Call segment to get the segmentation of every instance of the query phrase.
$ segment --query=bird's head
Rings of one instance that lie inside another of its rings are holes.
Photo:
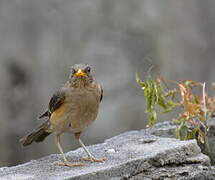
[[[70,81],[72,84],[72,86],[77,87],[83,87],[88,85],[93,82],[93,78],[91,74],[91,67],[87,64],[75,64],[75,65],[71,67],[71,70]]]

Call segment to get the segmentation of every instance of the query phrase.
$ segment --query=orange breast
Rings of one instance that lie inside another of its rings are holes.
[[[66,121],[67,109],[68,108],[64,105],[61,106],[56,110],[52,113],[51,118],[50,116],[51,127],[54,131],[61,132],[65,131],[68,126],[67,124],[69,123]]]
[[[65,105],[61,105],[58,109],[53,112],[51,116],[51,119],[58,119],[63,116],[66,110],[66,109]]]

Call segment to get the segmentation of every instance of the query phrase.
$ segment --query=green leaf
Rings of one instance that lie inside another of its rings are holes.
[[[193,85],[194,81],[188,80],[187,79],[184,83],[184,85],[189,86]]]
[[[195,139],[197,134],[198,130],[199,129],[195,128],[191,130],[188,134],[187,139]]]
[[[181,139],[180,134],[180,128],[178,126],[175,130],[175,135],[177,139]]]
[[[148,119],[148,125],[150,128],[154,126],[157,121],[157,115],[156,111],[152,110],[153,111],[149,112]]]
[[[184,125],[180,127],[180,139],[183,140],[187,140],[188,130],[188,128]]]
[[[163,110],[163,113],[167,113],[171,111],[175,108],[181,105],[178,103],[173,102],[173,101],[170,100],[166,102],[166,108],[164,112]]]
[[[138,84],[143,88],[145,88],[145,84],[140,78],[138,73],[136,71],[136,80],[137,84]]]
[[[186,140],[187,138],[188,133],[188,129],[185,124],[184,122],[181,122],[179,126],[177,127],[175,131],[176,137],[178,139],[182,140]]]

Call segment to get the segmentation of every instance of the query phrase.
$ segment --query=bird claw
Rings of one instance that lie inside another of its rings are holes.
[[[63,166],[72,167],[85,166],[85,164],[80,162],[73,163],[67,162],[69,161],[65,161],[63,162],[55,162],[54,165]]]
[[[107,160],[107,158],[106,157],[98,159],[94,157],[82,157],[82,160],[93,162],[103,162]]]

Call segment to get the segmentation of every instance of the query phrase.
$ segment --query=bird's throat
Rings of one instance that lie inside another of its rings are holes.
[[[72,83],[72,85],[71,83],[72,87],[79,88],[83,88],[87,86],[88,84],[86,80],[87,79],[81,78],[77,78],[79,79],[75,79]]]

